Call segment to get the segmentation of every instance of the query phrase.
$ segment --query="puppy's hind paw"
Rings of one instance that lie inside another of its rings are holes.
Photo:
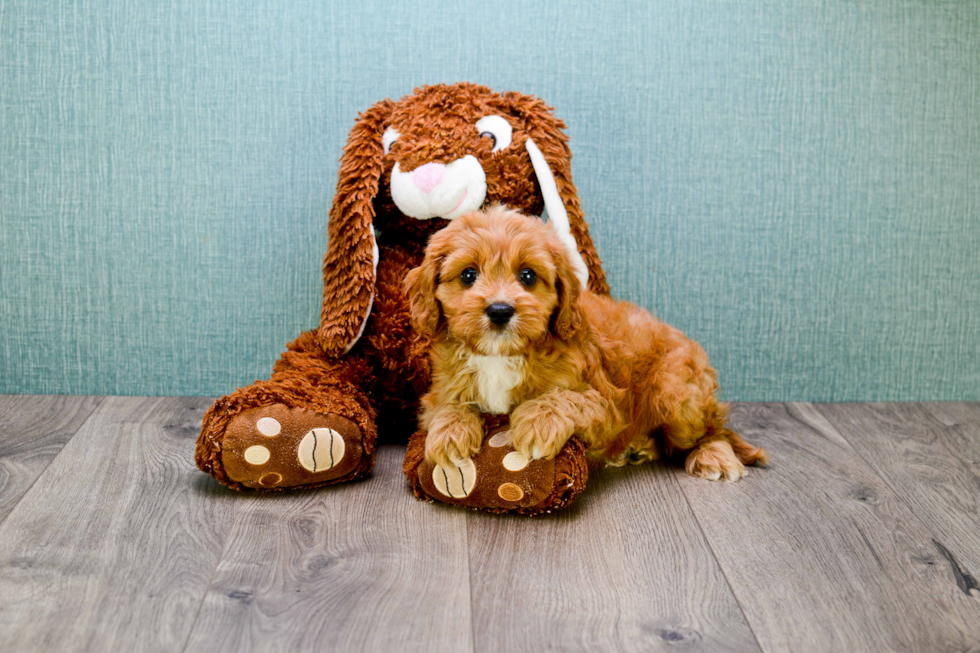
[[[747,475],[744,465],[739,461],[730,444],[726,441],[716,440],[699,445],[687,457],[685,468],[690,475],[708,480],[715,481],[723,479],[729,481],[736,481]]]

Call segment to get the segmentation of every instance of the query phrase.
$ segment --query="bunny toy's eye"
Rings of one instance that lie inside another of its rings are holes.
[[[511,144],[512,136],[512,128],[509,122],[499,115],[491,115],[481,118],[475,125],[481,137],[487,137],[493,139],[492,152],[497,152],[507,147]]]
[[[468,287],[474,284],[478,276],[478,271],[473,268],[466,268],[461,272],[460,278],[463,284]]]
[[[392,144],[400,135],[398,131],[391,127],[390,127],[384,132],[382,140],[384,154],[388,154]]]

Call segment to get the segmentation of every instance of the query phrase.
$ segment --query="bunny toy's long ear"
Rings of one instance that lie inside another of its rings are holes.
[[[563,133],[564,123],[553,115],[551,108],[538,98],[517,93],[507,93],[503,97],[513,111],[524,119],[528,129],[528,137],[525,142],[544,200],[549,220],[569,249],[573,265],[583,286],[598,294],[609,294],[609,289],[599,257],[591,238],[571,175],[571,153],[567,144],[567,136]]]
[[[350,350],[363,333],[373,304],[378,260],[378,249],[372,228],[374,215],[373,201],[378,192],[380,177],[384,167],[384,149],[382,139],[386,121],[392,113],[393,104],[389,99],[374,105],[360,115],[350,134],[342,156],[335,198],[330,212],[328,229],[329,243],[323,266],[324,293],[318,337],[322,348],[327,355],[336,357]]]

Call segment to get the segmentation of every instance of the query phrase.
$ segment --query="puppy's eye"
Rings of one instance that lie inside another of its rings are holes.
[[[478,276],[478,271],[473,268],[467,268],[462,271],[460,278],[462,282],[465,286],[472,286],[475,282]]]
[[[492,139],[493,144],[492,151],[497,152],[511,145],[513,127],[502,116],[496,115],[482,117],[475,125],[481,137],[487,137]]]
[[[525,268],[520,271],[518,276],[521,283],[526,286],[530,286],[534,284],[537,278],[535,272],[529,268]]]

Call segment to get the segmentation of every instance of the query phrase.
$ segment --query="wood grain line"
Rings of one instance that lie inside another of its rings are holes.
[[[678,491],[683,498],[701,535],[705,546],[714,560],[740,611],[743,619],[752,636],[759,651],[763,650],[762,644],[754,631],[739,597],[734,591],[723,566],[713,548],[711,541],[708,537],[703,528],[698,517],[679,482],[678,476],[679,472],[677,469],[673,469],[670,475],[672,480],[677,486]],[[681,461],[676,459],[674,462],[679,465]]]
[[[980,587],[974,577],[961,568],[959,563],[951,552],[937,540],[933,539],[933,543],[950,565],[957,585],[966,595],[971,596],[974,589],[980,591]]]
[[[4,522],[10,513],[69,440],[85,422],[102,401],[103,397],[81,396],[50,396],[4,395],[0,397],[0,525]]]
[[[739,404],[731,411],[734,428],[770,451],[772,463],[735,484],[701,482],[666,464],[595,472],[585,493],[569,511],[544,517],[495,516],[415,501],[401,476],[402,446],[382,445],[374,476],[362,482],[301,493],[235,493],[195,470],[193,446],[208,399],[0,397],[0,517],[0,642],[17,652],[93,650],[434,651],[630,651],[671,649],[757,651],[973,650],[980,646],[980,404]]]
[[[819,411],[845,435],[862,458],[903,500],[920,521],[933,533],[936,550],[951,566],[951,578],[961,590],[969,585],[967,569],[980,570],[980,436],[980,406],[973,404],[835,404],[818,406]]]
[[[587,490],[570,510],[546,517],[497,516],[475,513],[468,515],[475,651],[643,651],[672,649],[679,646],[692,650],[731,651],[759,651],[758,645],[685,500],[666,467],[657,464],[593,473]]]
[[[236,497],[242,508],[185,649],[189,651],[233,651],[259,649],[266,651],[326,650],[337,651],[460,651],[472,649],[469,582],[466,540],[466,513],[455,508],[418,502],[409,492],[401,468],[405,447],[382,445],[373,476],[363,481],[299,493],[243,494]]]
[[[210,402],[206,399],[170,399],[107,397],[0,526],[0,631],[9,650],[27,651],[124,650],[177,650],[183,644],[239,503],[193,466],[193,451],[201,414]]]
[[[678,481],[764,651],[964,650],[980,645],[980,616],[972,602],[951,582],[947,571],[936,565],[932,534],[908,507],[864,461],[827,419],[814,416],[816,409],[807,404],[738,404],[732,409],[732,425],[751,442],[767,447],[772,459],[769,468],[752,470],[745,480],[732,484],[704,482],[677,472]]]

